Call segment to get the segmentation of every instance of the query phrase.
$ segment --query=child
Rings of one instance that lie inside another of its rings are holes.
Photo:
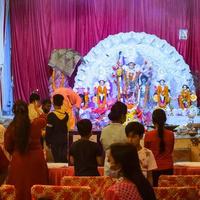
[[[101,151],[97,143],[95,143],[89,140],[92,134],[91,132],[92,130],[92,124],[90,120],[86,119],[81,119],[83,120],[78,121],[77,126],[78,131],[81,137],[82,138],[73,143],[70,149],[70,160],[73,165],[74,163],[75,169],[75,175],[78,176],[99,176],[98,168],[98,165],[101,165]]]
[[[53,99],[54,111],[49,113],[47,117],[46,135],[45,137],[47,146],[50,147],[54,160],[54,162],[60,163],[64,163],[68,162],[67,157],[67,147],[68,141],[67,143],[68,138],[67,137],[68,131],[67,124],[69,117],[67,113],[62,112],[61,107],[63,104],[64,98],[61,94],[57,94],[53,96]]]
[[[137,122],[131,122],[126,126],[125,130],[128,141],[133,144],[137,149],[140,162],[140,165],[143,173],[146,178],[151,182],[152,178],[151,173],[152,170],[157,169],[157,165],[153,154],[152,151],[146,148],[141,146],[140,141],[143,137],[143,135],[145,131],[144,127],[141,123]]]

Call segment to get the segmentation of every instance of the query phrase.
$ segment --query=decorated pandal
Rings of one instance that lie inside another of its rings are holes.
[[[73,90],[77,92],[82,99],[82,103],[80,111],[80,117],[92,119],[94,129],[100,129],[109,123],[108,114],[112,105],[117,101],[123,101],[128,107],[127,121],[138,120],[147,126],[151,125],[151,114],[154,109],[158,107],[165,109],[169,119],[170,123],[176,125],[177,118],[183,118],[187,121],[193,119],[199,112],[196,106],[197,97],[195,93],[195,88],[193,80],[189,67],[185,62],[180,54],[164,40],[160,39],[154,35],[150,35],[145,33],[139,33],[132,32],[128,33],[120,33],[116,35],[112,35],[101,41],[83,58],[84,60],[78,69]],[[50,92],[52,92],[53,88],[67,86],[67,77],[58,69],[54,68],[53,76],[51,77]]]

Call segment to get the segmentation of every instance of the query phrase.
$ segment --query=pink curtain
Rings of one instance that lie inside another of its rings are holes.
[[[23,0],[18,1],[11,1],[12,52],[12,66],[14,77],[14,91],[15,99],[21,98],[27,100],[31,91],[38,88],[43,98],[48,96],[48,91],[47,84],[51,71],[47,64],[52,49],[57,48],[72,48],[80,52],[83,56],[101,40],[112,34],[116,34],[120,32],[127,32],[132,31],[139,32],[143,31],[150,34],[154,34],[168,42],[176,48],[190,66],[193,73],[199,75],[200,67],[200,40],[200,36],[199,32],[200,28],[200,1],[198,0],[100,0]],[[180,28],[185,28],[189,30],[188,40],[184,41],[180,41],[178,37],[178,32]],[[200,95],[200,88],[198,88],[198,95]]]

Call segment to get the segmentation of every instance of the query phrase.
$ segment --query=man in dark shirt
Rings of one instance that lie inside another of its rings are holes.
[[[70,150],[70,160],[73,165],[74,163],[75,171],[75,175],[78,176],[99,176],[98,167],[99,164],[100,166],[102,161],[101,156],[101,151],[97,143],[90,141],[89,138],[91,137],[92,133],[91,134],[92,128],[92,124],[90,120],[86,119],[82,119],[77,123],[77,127],[78,131],[82,138],[72,144],[72,146]]]
[[[54,161],[55,162],[59,162],[63,163],[67,162],[67,138],[68,130],[67,125],[68,119],[69,117],[67,113],[63,113],[61,110],[61,107],[63,104],[64,97],[62,95],[58,94],[57,94],[53,96],[54,111],[49,113],[47,117],[46,135],[45,137],[47,146],[51,149],[53,155]]]

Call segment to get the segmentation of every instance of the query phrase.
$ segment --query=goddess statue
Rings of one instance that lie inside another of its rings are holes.
[[[107,95],[109,94],[110,90],[110,86],[108,82],[107,83],[104,79],[100,79],[102,80],[99,80],[99,82],[96,82],[94,88],[97,99],[97,104],[99,108],[105,108],[107,104]]]
[[[113,74],[113,78],[116,78],[115,82],[117,86],[117,97],[118,101],[120,101],[122,97],[123,99],[124,93],[124,71],[123,67],[125,64],[125,59],[123,55],[122,56],[122,51],[119,52],[118,60],[116,66],[113,66],[114,73]]]
[[[149,88],[150,82],[149,84],[148,77],[146,75],[142,74],[139,79],[138,92],[138,106],[141,108],[145,109],[149,99],[149,90],[150,86]]]
[[[181,93],[180,94],[178,98],[179,107],[182,109],[186,109],[190,107],[192,102],[197,100],[197,96],[191,92],[188,85],[184,84],[182,87]]]
[[[74,91],[80,96],[82,101],[81,106],[83,108],[87,108],[89,103],[89,96],[90,90],[89,92],[90,88],[88,87],[89,88],[81,87],[77,87],[79,88],[75,88]]]
[[[137,89],[138,79],[141,72],[140,72],[139,68],[134,62],[130,62],[129,64],[128,62],[128,65],[124,67],[124,74],[125,90],[125,94],[127,99],[130,99],[130,97],[135,104],[137,101],[137,95],[138,95],[136,91],[137,91]]]
[[[156,90],[156,94],[154,96],[154,101],[156,101],[158,106],[158,107],[162,108],[166,108],[167,106],[170,102],[169,88],[168,87],[166,84],[165,80],[163,79],[159,80],[159,82],[160,83],[157,87]]]

